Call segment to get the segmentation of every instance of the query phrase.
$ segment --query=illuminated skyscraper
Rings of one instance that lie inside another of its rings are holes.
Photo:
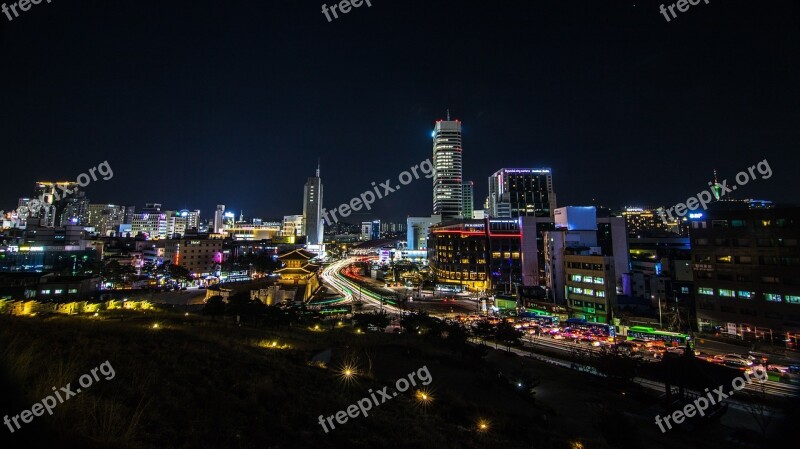
[[[462,145],[461,122],[457,120],[451,122],[448,115],[448,121],[437,121],[433,133],[433,162],[435,169],[433,180],[433,215],[440,215],[443,221],[459,218],[463,217],[462,186]]]
[[[222,233],[224,226],[224,221],[223,223],[224,218],[225,206],[223,205],[217,205],[214,216],[213,228],[213,232],[217,234]]]

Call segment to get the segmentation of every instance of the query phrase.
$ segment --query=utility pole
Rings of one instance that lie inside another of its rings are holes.
[[[659,324],[661,329],[663,329],[662,315],[661,304],[661,299],[659,294],[658,298],[658,302],[659,320]]]

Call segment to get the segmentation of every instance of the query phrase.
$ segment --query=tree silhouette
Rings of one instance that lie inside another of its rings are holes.
[[[212,321],[215,321],[215,318],[224,314],[226,307],[223,299],[220,295],[215,295],[208,299],[205,306],[204,305],[203,314],[209,315],[212,317]]]
[[[518,345],[522,336],[522,332],[514,328],[513,325],[504,320],[498,324],[495,333],[495,338],[507,347],[507,351],[510,351],[510,346],[514,345]]]

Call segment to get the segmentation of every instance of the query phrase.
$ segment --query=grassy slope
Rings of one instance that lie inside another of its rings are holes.
[[[431,348],[420,339],[389,335],[354,335],[348,330],[313,332],[306,329],[276,330],[238,328],[231,326],[164,322],[159,330],[150,329],[150,321],[97,321],[72,318],[26,319],[1,317],[0,322],[0,346],[11,390],[18,392],[12,404],[3,403],[3,414],[15,415],[50,393],[52,386],[76,385],[78,376],[108,360],[117,372],[114,380],[102,380],[54,410],[54,417],[38,418],[10,437],[13,447],[28,439],[54,438],[63,444],[87,447],[263,448],[314,447],[432,447],[531,447],[524,442],[536,426],[527,423],[521,440],[517,427],[532,416],[508,412],[508,398],[497,397],[489,407],[477,408],[469,399],[471,383],[464,392],[443,387],[473,373],[476,362],[468,363],[461,356]],[[368,388],[378,389],[425,365],[429,367],[436,404],[423,410],[409,392],[372,410],[370,417],[353,419],[326,435],[316,421],[319,414],[331,415],[367,395]],[[361,371],[366,371],[371,358],[374,376],[363,375],[349,386],[337,378],[336,370],[309,366],[305,363],[312,354],[332,346],[336,355],[357,360]],[[476,434],[473,422],[482,415],[502,417],[488,434]],[[254,343],[264,340],[291,344],[292,350],[267,350]],[[526,401],[515,399],[524,411]]]

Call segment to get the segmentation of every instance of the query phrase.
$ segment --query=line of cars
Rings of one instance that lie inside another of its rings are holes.
[[[800,381],[800,365],[796,364],[790,364],[786,365],[770,363],[770,355],[751,351],[746,354],[736,354],[734,353],[713,355],[705,353],[699,353],[698,356],[710,362],[727,366],[743,370],[752,370],[754,366],[762,366],[766,369],[772,380],[779,381],[783,381],[795,383]]]

